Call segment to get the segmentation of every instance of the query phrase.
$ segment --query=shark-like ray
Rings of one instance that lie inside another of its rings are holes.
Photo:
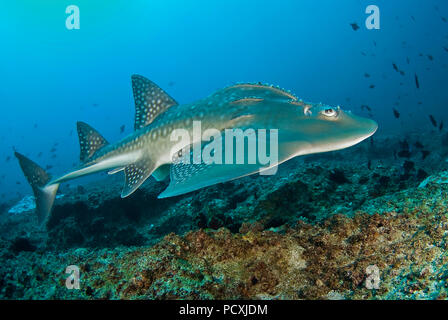
[[[48,219],[60,183],[90,174],[106,170],[112,175],[122,171],[126,177],[121,197],[128,197],[151,175],[159,181],[170,177],[171,181],[168,187],[159,197],[168,197],[193,191],[205,187],[259,172],[263,173],[296,156],[342,149],[358,143],[374,134],[377,129],[377,122],[344,111],[338,107],[304,102],[289,92],[277,87],[258,83],[254,84],[244,83],[224,88],[205,98],[189,104],[179,104],[153,82],[139,75],[133,75],[132,80],[136,108],[134,133],[115,143],[108,143],[102,135],[85,123],[78,122],[78,133],[80,141],[80,166],[58,177],[52,178],[38,165],[21,154],[15,153],[21,167],[34,192],[38,219],[41,224]],[[247,161],[251,156],[249,149],[243,149],[243,161],[207,163],[202,156],[204,149],[215,156],[219,153],[223,158],[235,160],[232,149],[227,148],[229,130],[255,133],[253,141],[256,145],[257,156],[254,162]],[[180,163],[177,153],[188,154],[188,159],[193,160],[195,150],[199,152],[199,160],[194,163]],[[272,156],[275,149],[275,162],[265,163],[260,160],[260,148]],[[185,142],[172,137],[175,132],[182,132],[193,138]],[[202,132],[215,132],[214,138],[195,133],[198,122]],[[274,131],[277,140],[270,140],[274,134],[268,139],[256,133]]]

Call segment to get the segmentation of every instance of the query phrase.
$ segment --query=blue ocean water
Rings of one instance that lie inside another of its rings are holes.
[[[19,198],[32,193],[13,156],[14,148],[44,166],[51,165],[50,173],[61,174],[79,162],[79,148],[75,125],[77,120],[85,121],[97,129],[110,141],[115,141],[132,132],[134,111],[130,76],[135,73],[144,75],[158,84],[180,103],[187,103],[211,94],[214,90],[236,82],[266,82],[288,89],[304,100],[341,106],[361,115],[373,117],[380,125],[377,135],[424,130],[431,128],[430,114],[448,124],[448,93],[446,89],[448,65],[448,3],[444,1],[401,0],[387,1],[332,0],[182,1],[178,0],[90,1],[85,0],[40,2],[24,0],[1,3],[0,26],[2,38],[0,92],[1,109],[0,126],[0,192],[4,199]],[[365,8],[372,3],[380,9],[380,30],[367,30]],[[68,30],[65,23],[68,15],[65,11],[68,5],[78,5],[80,12],[80,30]],[[394,107],[402,116],[397,120],[392,113]],[[361,105],[368,105],[373,111],[365,110]],[[393,64],[405,74],[394,71]],[[415,83],[415,74],[419,80],[419,89]],[[358,30],[352,29],[353,22],[359,26]],[[119,129],[125,124],[124,133]]]

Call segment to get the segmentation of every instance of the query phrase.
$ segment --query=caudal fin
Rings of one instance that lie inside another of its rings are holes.
[[[47,219],[51,212],[58,188],[60,184],[55,184],[47,185],[51,178],[41,167],[34,162],[18,152],[14,152],[17,158],[24,174],[31,186],[35,197],[36,205],[36,211],[39,224],[44,223]]]

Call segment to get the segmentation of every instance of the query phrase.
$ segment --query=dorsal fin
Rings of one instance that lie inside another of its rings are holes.
[[[81,162],[88,160],[95,152],[104,146],[108,144],[108,143],[104,137],[89,125],[83,122],[77,122],[77,129],[79,138],[80,146],[80,158]]]
[[[135,130],[140,129],[150,124],[157,116],[165,111],[170,107],[178,103],[163,90],[150,80],[140,75],[132,75],[132,85],[135,104],[135,124],[134,126]]]

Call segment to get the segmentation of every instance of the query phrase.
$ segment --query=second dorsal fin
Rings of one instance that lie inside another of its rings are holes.
[[[104,137],[89,125],[83,122],[77,122],[77,129],[79,138],[80,146],[80,158],[81,162],[84,162],[90,158],[96,151],[100,149],[104,146],[108,144],[108,143]]]
[[[134,126],[135,130],[140,129],[150,124],[157,116],[165,111],[170,107],[178,103],[163,90],[150,80],[140,75],[132,75],[132,85],[135,104],[135,124]]]

